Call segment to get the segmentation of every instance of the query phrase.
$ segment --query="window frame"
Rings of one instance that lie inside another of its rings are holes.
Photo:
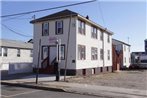
[[[41,60],[42,59],[43,60],[47,58],[49,54],[49,47],[47,46],[42,46],[42,50],[41,48],[42,52]],[[44,53],[44,48],[47,48],[47,57],[43,57],[45,56]]]
[[[3,50],[3,57],[7,57],[8,55],[8,48],[4,47]],[[6,50],[5,51],[5,49],[6,49]]]
[[[49,36],[49,22],[45,22],[43,23],[42,24],[42,36]],[[48,32],[44,33],[45,31],[43,30],[47,29],[47,31]],[[47,25],[47,28],[45,28],[45,25]]]
[[[86,46],[84,45],[78,45],[78,60],[86,60]]]
[[[102,31],[101,29],[100,32],[100,40],[103,41],[104,37],[103,39],[104,35]]]
[[[61,60],[65,60],[65,45],[61,45],[61,48],[64,47],[64,48],[63,52],[64,50],[63,56],[62,58],[62,53],[60,53],[60,58]],[[62,49],[60,49],[60,50],[61,50]],[[59,52],[58,51],[58,53],[59,53]]]
[[[110,35],[108,33],[107,38],[107,42],[110,43]]]
[[[91,47],[91,60],[98,60],[98,49],[95,47]]]
[[[104,60],[104,50],[102,49],[100,49],[100,60]]]
[[[20,57],[21,56],[21,52],[20,49],[17,49],[17,57]]]
[[[84,21],[80,20],[78,20],[78,33],[82,35],[86,35],[86,25]]]
[[[56,27],[55,30],[56,31],[55,34],[58,35],[63,34],[63,30],[64,26],[63,24],[63,20],[58,20],[57,22],[56,20],[55,27]],[[61,21],[61,27],[59,27],[58,23],[60,23]],[[59,29],[61,29],[61,33],[59,33]]]
[[[98,39],[97,34],[98,36],[98,32],[96,27],[95,26],[91,26],[91,38]]]

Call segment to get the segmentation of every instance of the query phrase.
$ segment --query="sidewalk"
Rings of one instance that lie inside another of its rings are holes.
[[[1,83],[3,84],[19,86],[27,87],[31,88],[40,89],[48,90],[59,91],[65,91],[65,92],[81,94],[97,96],[101,97],[116,98],[146,98],[147,96],[147,91],[143,90],[131,89],[122,88],[114,87],[102,86],[94,85],[80,84],[76,83],[60,82],[55,82],[52,76],[52,79],[39,78],[39,83],[37,84],[35,84],[35,78],[31,78],[25,77],[27,78],[20,79],[2,80]]]

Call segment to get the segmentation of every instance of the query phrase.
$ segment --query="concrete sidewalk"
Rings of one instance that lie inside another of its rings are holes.
[[[114,87],[102,86],[94,85],[80,84],[76,83],[60,82],[55,82],[55,81],[51,79],[50,81],[48,80],[44,80],[44,78],[39,78],[39,83],[37,84],[35,84],[35,78],[24,78],[22,79],[6,80],[2,80],[1,83],[7,85],[21,86],[26,87],[38,89],[50,90],[57,91],[63,91],[71,93],[75,93],[82,94],[90,95],[102,97],[113,98],[147,98],[147,92],[146,90],[130,89]]]

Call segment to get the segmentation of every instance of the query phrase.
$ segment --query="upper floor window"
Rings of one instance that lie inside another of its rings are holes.
[[[86,58],[86,49],[84,45],[78,45],[78,59],[81,60],[85,60]]]
[[[20,49],[17,49],[17,57],[20,57]]]
[[[3,48],[3,56],[6,57],[7,57],[8,53],[8,49],[7,48]]]
[[[42,24],[42,36],[48,36],[49,34],[49,24],[50,23],[46,22]]]
[[[60,21],[56,21],[56,34],[63,34],[63,21],[62,20]]]
[[[85,22],[81,21],[82,20],[78,20],[78,32],[83,35],[85,35]]]
[[[110,43],[110,35],[108,34],[107,38],[107,42]]]
[[[91,37],[97,39],[97,28],[92,26],[91,29]]]
[[[103,41],[103,33],[104,32],[100,31],[100,40]]]
[[[2,56],[2,47],[0,47],[0,56]]]
[[[98,55],[97,52],[97,48],[92,47],[91,50],[91,60],[97,60],[98,59],[97,56]]]
[[[124,51],[126,51],[126,46],[124,44]]]
[[[103,49],[100,49],[100,59],[103,60],[104,56],[104,54]]]

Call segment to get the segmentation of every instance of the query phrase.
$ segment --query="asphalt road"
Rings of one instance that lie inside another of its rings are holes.
[[[84,95],[76,94],[63,92],[59,92],[51,91],[41,90],[26,88],[18,87],[3,85],[1,85],[1,98],[103,98],[101,97],[94,96]]]

